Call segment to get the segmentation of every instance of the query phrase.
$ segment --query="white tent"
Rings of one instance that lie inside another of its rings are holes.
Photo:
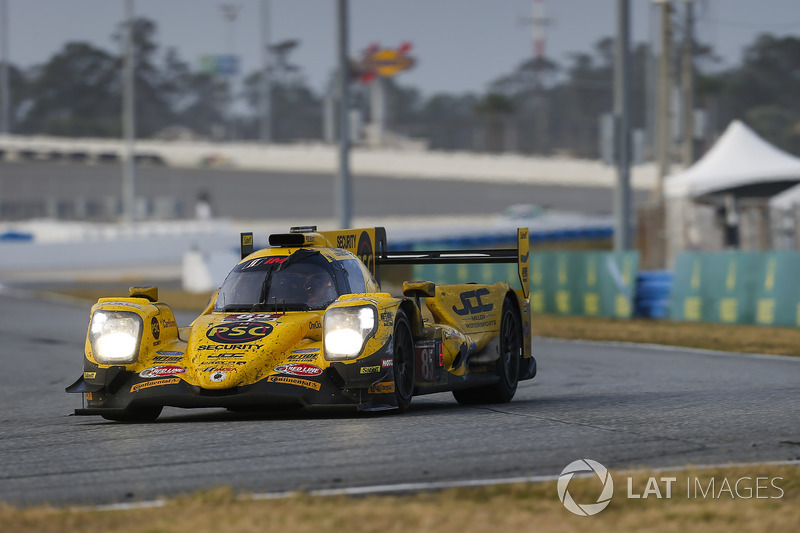
[[[759,136],[741,121],[736,120],[731,123],[723,134],[706,154],[692,166],[682,172],[668,176],[665,182],[665,194],[670,197],[698,197],[718,193],[732,192],[736,189],[762,187],[766,193],[758,196],[771,195],[800,182],[800,159],[773,146]]]
[[[769,204],[771,208],[787,211],[793,209],[796,205],[800,205],[800,185],[797,185],[771,198]]]

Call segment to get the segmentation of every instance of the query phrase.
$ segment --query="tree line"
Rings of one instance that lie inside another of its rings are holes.
[[[591,52],[574,54],[563,64],[545,58],[527,60],[506,75],[488,83],[486,93],[436,94],[426,97],[416,88],[400,85],[395,78],[386,80],[389,130],[406,136],[425,139],[432,149],[557,154],[594,158],[599,154],[600,116],[611,111],[613,96],[613,38],[601,39]],[[257,139],[260,72],[246,74],[241,92],[235,93],[227,79],[195,70],[172,49],[165,49],[158,44],[156,22],[141,17],[133,22],[137,136],[141,138],[171,138],[182,132],[204,139]],[[43,64],[25,70],[9,64],[13,133],[82,137],[119,137],[121,133],[121,57],[86,42],[69,42]],[[696,106],[707,113],[709,141],[733,119],[742,119],[773,144],[800,155],[800,39],[763,34],[745,48],[740,64],[725,70],[714,70],[715,58],[712,48],[696,42]],[[273,139],[279,143],[324,138],[325,96],[310,89],[299,68],[277,65],[272,76]],[[632,125],[636,128],[648,127],[648,111],[653,105],[648,78],[653,60],[646,43],[634,45],[631,56]],[[353,104],[368,114],[367,88],[354,81]],[[120,44],[123,34],[121,26],[112,36]]]

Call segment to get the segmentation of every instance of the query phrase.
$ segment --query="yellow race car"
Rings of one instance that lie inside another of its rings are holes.
[[[83,395],[83,405],[75,415],[99,415],[109,420],[144,421],[157,419],[163,407],[220,407],[240,411],[308,407],[352,406],[361,411],[408,408],[414,395],[450,391],[461,404],[509,402],[515,394],[518,382],[536,376],[536,360],[531,356],[527,229],[518,229],[517,248],[498,250],[388,252],[384,228],[318,232],[315,227],[303,227],[269,237],[270,247],[254,251],[252,234],[242,234],[241,257],[203,313],[187,327],[179,327],[170,306],[159,301],[156,287],[131,288],[129,298],[102,298],[93,306],[86,339],[83,376],[65,390]],[[385,265],[439,263],[490,263],[517,262],[522,290],[513,290],[509,283],[438,285],[428,281],[404,281],[402,298],[380,290],[380,268]]]

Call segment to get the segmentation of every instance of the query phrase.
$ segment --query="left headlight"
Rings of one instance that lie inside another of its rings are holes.
[[[367,341],[374,333],[377,327],[377,308],[368,305],[362,306],[345,307],[329,309],[324,316],[324,355],[327,360],[341,360],[354,359],[360,355]]]
[[[125,364],[135,362],[138,356],[138,351],[142,333],[142,320],[140,316],[131,312],[98,310],[93,314],[89,330],[89,338],[94,356],[98,363],[105,364]]]

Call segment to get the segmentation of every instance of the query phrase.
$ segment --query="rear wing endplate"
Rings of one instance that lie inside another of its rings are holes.
[[[418,251],[393,251],[378,255],[378,265],[455,264],[518,263],[518,274],[521,284],[524,297],[528,299],[529,291],[528,279],[529,263],[529,241],[527,228],[517,228],[517,247],[508,249],[472,250],[440,250]]]

